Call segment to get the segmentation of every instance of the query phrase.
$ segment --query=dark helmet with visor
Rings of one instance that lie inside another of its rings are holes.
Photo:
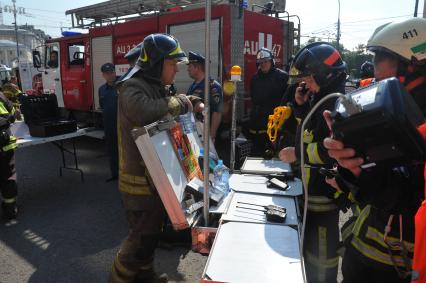
[[[158,33],[149,35],[144,39],[142,48],[140,56],[138,60],[137,64],[144,73],[154,78],[160,78],[162,70],[163,63],[165,59],[174,59],[180,62],[187,62],[187,58],[185,53],[180,47],[179,43],[172,35]]]
[[[342,59],[338,51],[333,46],[328,43],[322,42],[316,42],[308,45],[299,51],[294,58],[290,71],[290,76],[299,78],[312,75],[316,83],[321,87],[326,87],[338,77],[346,70],[346,64]]]

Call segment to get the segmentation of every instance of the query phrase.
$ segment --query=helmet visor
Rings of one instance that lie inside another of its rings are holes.
[[[257,54],[256,58],[256,62],[259,63],[260,63],[271,60],[272,58],[271,54],[266,50],[260,50]]]
[[[317,60],[314,57],[310,51],[310,50],[306,49],[302,51],[301,52],[294,61],[290,68],[289,73],[290,76],[300,78],[309,76],[313,74],[312,71],[315,64]]]

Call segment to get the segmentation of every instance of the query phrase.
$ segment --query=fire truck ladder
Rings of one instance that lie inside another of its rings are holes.
[[[66,11],[65,15],[71,15],[73,28],[87,28],[104,24],[110,24],[113,20],[116,21],[129,19],[133,14],[133,17],[139,17],[167,11],[172,8],[185,6],[202,5],[206,2],[203,0],[111,0],[96,4]],[[212,2],[216,3],[221,2],[222,0]]]

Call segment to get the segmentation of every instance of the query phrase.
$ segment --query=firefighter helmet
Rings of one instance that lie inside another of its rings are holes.
[[[259,62],[268,60],[272,60],[274,57],[271,51],[268,49],[264,47],[263,47],[257,52],[256,57],[257,61]]]
[[[141,42],[130,50],[124,55],[124,58],[128,60],[129,62],[133,62],[140,57],[141,51],[143,47],[143,42]]]
[[[272,52],[268,49],[264,47],[263,47],[257,52],[256,57],[256,63],[259,64],[262,62],[266,61],[271,60],[274,65],[274,56]]]
[[[158,78],[161,76],[163,61],[164,63],[164,59],[174,59],[180,62],[187,62],[187,58],[185,53],[180,47],[179,43],[172,35],[158,33],[149,35],[145,38],[143,42],[143,47],[140,56],[138,60],[138,64],[141,70],[146,73],[153,77]]]
[[[333,46],[328,43],[322,42],[314,42],[301,49],[296,55],[290,69],[290,76],[297,77],[303,77],[312,75],[317,84],[321,87],[327,86],[331,83],[342,73],[346,71],[346,64],[342,59],[338,51]]]
[[[373,63],[369,61],[366,61],[361,65],[360,70],[360,77],[363,78],[373,78],[374,76],[374,65]]]
[[[368,41],[367,46],[367,50],[374,52],[372,53],[381,52],[393,53],[407,62],[417,62],[421,61],[426,62],[426,33],[424,32],[426,29],[426,19],[422,18],[411,18],[401,22],[388,23],[377,28]]]

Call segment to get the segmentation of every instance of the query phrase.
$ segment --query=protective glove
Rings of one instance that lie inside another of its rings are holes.
[[[178,94],[178,95],[168,97],[168,112],[174,117],[179,116],[177,115],[182,115],[188,112],[192,112],[193,108],[192,104],[190,100],[186,95],[182,94]]]

